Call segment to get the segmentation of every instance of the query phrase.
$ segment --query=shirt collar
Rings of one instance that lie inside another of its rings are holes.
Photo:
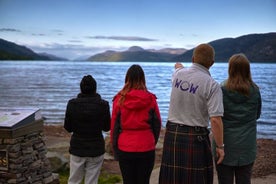
[[[210,77],[211,75],[208,69],[205,67],[197,63],[192,63],[191,69],[192,68],[194,68],[199,70],[209,75]]]

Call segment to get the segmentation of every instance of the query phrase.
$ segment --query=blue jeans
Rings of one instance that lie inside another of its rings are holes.
[[[252,163],[247,165],[241,166],[230,166],[221,164],[217,165],[216,166],[219,184],[233,184],[234,182],[234,177],[235,179],[235,183],[238,184],[251,184],[251,177],[253,165],[255,163]]]

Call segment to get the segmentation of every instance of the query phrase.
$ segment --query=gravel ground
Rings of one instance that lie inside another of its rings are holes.
[[[257,139],[258,147],[258,151],[257,158],[254,165],[252,179],[252,184],[271,184],[276,183],[276,141],[269,139]],[[68,149],[70,137],[70,134],[65,131],[62,126],[44,126],[45,141],[48,148],[57,152],[61,152],[64,156],[68,158],[69,154],[68,153]],[[162,149],[162,144],[164,136],[164,129],[161,133],[159,143],[157,144],[156,155],[155,169],[153,171],[151,179],[151,184],[155,184],[158,180],[159,169],[161,161]],[[106,173],[120,174],[120,170],[118,164],[118,162],[113,160],[111,156],[107,154],[106,158],[103,165],[103,171],[108,172]],[[214,184],[217,184],[216,175]],[[110,149],[107,145],[107,151]]]

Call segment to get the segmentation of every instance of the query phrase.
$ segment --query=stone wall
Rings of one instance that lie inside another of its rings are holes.
[[[45,143],[45,139],[43,134],[40,130],[39,132],[35,132],[22,136],[14,138],[0,138],[0,184],[26,184],[30,183],[35,184],[49,184],[58,183],[55,178],[51,171],[51,165],[49,161],[46,156],[47,150]]]

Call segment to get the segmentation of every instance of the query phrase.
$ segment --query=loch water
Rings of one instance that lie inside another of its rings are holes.
[[[139,64],[144,68],[148,90],[157,95],[163,126],[165,126],[167,118],[171,87],[171,76],[174,69],[174,63],[150,62],[98,62],[76,61],[0,61],[0,107],[35,107],[40,108],[45,124],[63,124],[65,111],[68,100],[76,96],[79,92],[79,84],[82,77],[89,74],[93,75],[97,82],[97,90],[100,95],[110,103],[110,109],[112,106],[112,97],[123,87],[126,70],[133,64]],[[267,138],[276,139],[276,64],[251,63],[251,67],[252,77],[255,82],[260,88],[262,99],[262,113],[257,125],[258,138]],[[210,72],[214,79],[220,83],[227,78],[227,72],[228,64],[226,63],[215,63]],[[192,63],[182,63],[186,66],[190,66]]]

